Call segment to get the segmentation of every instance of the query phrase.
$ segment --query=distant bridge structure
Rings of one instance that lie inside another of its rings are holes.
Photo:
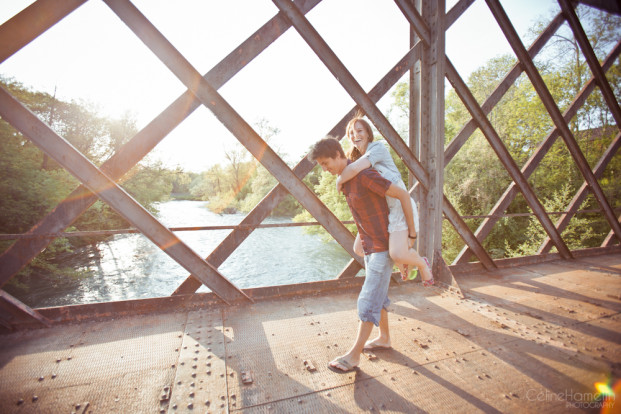
[[[578,2],[620,15],[621,9],[617,1],[558,0],[561,10],[531,46],[524,45],[498,0],[485,1],[519,61],[482,105],[477,101],[445,53],[445,32],[476,0],[461,0],[445,13],[445,1],[394,0],[411,28],[409,50],[371,90],[365,91],[304,15],[322,0],[273,0],[279,12],[204,75],[200,74],[157,28],[129,0],[103,0],[109,7],[188,89],[98,168],[6,90],[0,88],[0,116],[83,183],[25,234],[17,235],[14,243],[0,255],[0,287],[9,281],[99,198],[107,203],[133,226],[187,270],[190,275],[168,298],[153,300],[151,307],[184,303],[204,283],[213,293],[213,298],[230,304],[255,301],[263,295],[312,289],[331,288],[351,284],[364,262],[353,253],[353,235],[301,180],[315,167],[306,157],[291,169],[217,91],[287,30],[295,30],[303,39],[356,103],[326,134],[343,138],[346,122],[361,109],[407,166],[411,176],[411,193],[419,199],[421,218],[419,248],[422,255],[433,258],[434,273],[443,281],[450,284],[455,266],[482,270],[561,258],[616,252],[621,235],[619,219],[598,183],[598,178],[619,148],[621,136],[619,132],[594,169],[589,166],[568,124],[593,90],[598,87],[618,127],[621,123],[621,109],[605,74],[618,58],[621,48],[621,38],[603,62],[599,62],[574,9]],[[118,181],[179,124],[201,105],[206,107],[279,182],[207,258],[200,257],[169,229],[152,216],[119,185]],[[291,194],[353,258],[333,281],[268,290],[240,289],[219,272],[218,268],[261,223],[287,194]],[[480,129],[513,181],[476,231],[471,230],[443,192],[444,168],[476,129]],[[486,116],[523,72],[528,76],[555,125],[521,169],[515,161]],[[569,25],[593,75],[565,112],[561,112],[533,62],[534,58],[564,22]],[[492,259],[482,244],[517,194],[521,193],[549,237],[537,256],[499,260]],[[527,181],[558,137],[563,140],[585,182],[558,222],[554,222]],[[0,64],[83,4],[87,0],[38,0],[0,26]],[[593,194],[611,231],[599,248],[571,251],[560,235],[589,192]],[[375,104],[409,71],[410,77],[409,137],[402,137]],[[48,313],[31,308],[1,290],[0,321],[8,330],[23,325],[51,325],[54,321]],[[445,78],[450,82],[472,117],[445,148],[444,114]],[[466,244],[451,267],[441,257],[443,219],[448,220]],[[138,312],[138,307],[118,305],[117,311]],[[554,245],[559,253],[546,254]],[[104,313],[115,307],[99,308]]]

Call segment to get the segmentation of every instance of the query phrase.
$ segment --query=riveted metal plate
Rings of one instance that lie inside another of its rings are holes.
[[[0,402],[1,412],[78,412],[75,406],[85,407],[86,401],[91,412],[157,412],[160,408],[158,389],[172,381],[177,355],[175,349],[179,347],[185,319],[184,314],[170,314],[119,319],[48,328],[15,335],[27,335],[25,348],[15,347],[2,355],[10,358],[0,372],[2,395]],[[13,335],[1,338],[4,342]],[[14,337],[17,341],[25,339]]]
[[[577,399],[593,397],[595,381],[615,381],[620,378],[621,328],[619,278],[609,272],[569,269],[567,265],[552,266],[549,262],[542,270],[533,265],[514,273],[460,276],[460,286],[466,297],[438,287],[427,289],[414,282],[390,287],[390,326],[393,349],[373,351],[375,358],[362,357],[359,369],[340,375],[328,369],[328,362],[347,351],[355,340],[358,324],[356,306],[357,292],[334,292],[319,296],[268,300],[249,305],[87,322],[0,336],[0,412],[114,412],[397,412],[563,412],[584,408]],[[245,384],[240,374],[248,373],[253,381]],[[585,309],[582,314],[561,309]]]
[[[224,348],[224,337],[222,323],[222,312],[218,310],[200,310],[189,312],[185,331],[183,335],[183,342],[179,350],[179,359],[174,379],[170,385],[172,390],[169,406],[169,412],[173,413],[196,412],[226,412],[228,403],[225,353]]]

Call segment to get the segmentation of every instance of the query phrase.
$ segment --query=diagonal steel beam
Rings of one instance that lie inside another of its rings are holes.
[[[558,231],[562,233],[578,210],[588,194],[589,190],[587,183],[585,181],[579,189],[571,201],[566,209],[566,212],[559,219],[556,225]],[[593,170],[594,175],[598,180],[603,174],[605,169],[616,153],[621,145],[621,132],[615,138],[602,156]],[[552,245],[548,238],[542,242],[537,254],[547,253],[551,249]]]
[[[612,246],[614,243],[615,239],[618,241],[616,242],[621,242],[621,239],[616,238],[612,230],[611,230],[606,237],[603,242],[602,241],[601,247],[605,247]],[[619,216],[619,221],[621,224],[621,216]]]
[[[527,180],[534,172],[549,150],[556,141],[560,134],[559,129],[555,127],[540,144],[523,166],[521,170]],[[573,118],[586,101],[595,88],[596,84],[594,78],[591,78],[584,86],[562,116],[568,122]],[[519,191],[513,181],[507,188],[496,204],[488,214],[492,216],[497,216],[505,212]],[[489,234],[498,220],[498,217],[490,217],[484,219],[475,233],[478,240],[483,241]],[[603,68],[607,71],[614,63],[621,52],[621,40],[609,54],[604,61]],[[454,260],[454,264],[458,264],[467,263],[473,252],[466,246],[465,246]]]
[[[66,0],[62,1],[52,0],[39,0],[27,7],[0,26],[0,63],[4,62],[8,58],[83,4],[87,0]]]
[[[481,106],[482,109],[486,115],[495,107],[509,89],[523,72],[523,67],[518,61]],[[454,138],[450,141],[445,150],[445,165],[448,165],[457,153],[478,127],[477,123],[474,119],[470,119]],[[530,47],[528,51],[529,55],[534,59],[562,24],[565,21],[563,15],[559,13],[550,23]]]
[[[291,170],[287,165],[273,150],[228,103],[173,46],[133,4],[125,0],[103,0],[117,15],[174,74],[184,85],[190,89],[206,108],[210,110],[220,121],[248,150],[300,203],[332,236],[352,257],[356,257],[353,248],[353,236],[347,229],[319,199]]]
[[[123,146],[109,159],[100,166],[101,170],[114,180],[118,180],[148,153],[171,131],[200,106],[200,102],[190,91],[186,91],[167,108]],[[215,87],[221,87],[291,26],[282,13],[278,13],[242,43],[207,73],[204,77]],[[71,224],[99,198],[83,186],[79,186],[27,233],[31,235],[57,233],[63,231]],[[53,240],[46,238],[35,238],[30,240],[18,240],[0,255],[0,276],[2,280],[10,278],[25,266]],[[321,0],[297,0],[296,3],[304,13],[312,8]]]
[[[582,52],[585,57],[593,76],[596,80],[603,96],[618,126],[621,126],[621,110],[616,98],[593,50],[585,32],[577,16],[573,7],[568,0],[558,0],[562,10],[572,30]]]
[[[385,95],[388,91],[420,58],[422,44],[418,43],[392,68],[388,72],[369,93],[369,97],[375,102]],[[283,199],[288,193],[282,184],[278,184],[266,195],[240,223],[244,225],[259,225]],[[207,261],[217,267],[221,265],[240,244],[250,235],[254,228],[240,229],[232,230],[208,257]],[[341,139],[345,133],[346,124],[354,115],[358,107],[354,106],[327,134]],[[173,294],[186,294],[193,293],[200,287],[200,283],[189,275],[184,282],[177,288]],[[317,163],[311,162],[306,156],[294,167],[293,172],[302,180],[314,167]],[[353,260],[346,266],[347,270],[340,273],[339,278],[353,277],[361,268],[358,262]]]
[[[497,155],[503,165],[524,196],[527,202],[541,223],[556,245],[563,258],[572,258],[571,253],[560,236],[532,189],[488,119],[465,83],[461,78],[454,67],[451,62],[447,59],[446,65],[447,69],[447,76],[460,98],[473,117],[478,123],[481,130]]]
[[[475,0],[460,0],[446,13],[444,23],[444,27],[447,31],[453,23],[473,4]]]
[[[606,218],[617,237],[621,240],[621,227],[616,216],[591,170],[582,152],[545,83],[527,52],[504,10],[498,0],[485,0],[519,60],[525,66],[525,71],[556,126],[560,131],[563,139],[578,168],[591,188],[597,200],[604,212]]]
[[[231,302],[243,299],[251,300],[245,294],[231,283],[214,268],[206,262],[147,211],[116,183],[102,172],[73,146],[57,134],[3,88],[0,88],[0,115],[30,140],[82,182],[92,191],[97,194],[123,217],[186,269],[194,274],[225,302]],[[0,283],[7,282],[3,279]]]
[[[11,329],[11,321],[12,317],[26,317],[27,320],[33,320],[37,323],[47,327],[51,327],[52,322],[37,311],[29,307],[11,295],[0,289],[0,308],[3,308],[12,314],[6,321]]]
[[[423,18],[420,14],[413,6],[408,0],[394,0],[414,30],[418,35],[423,42],[428,48],[431,42],[431,33],[429,28]]]
[[[406,165],[426,189],[428,185],[429,178],[427,173],[397,132],[349,72],[323,39],[290,0],[273,0],[277,7],[284,12],[298,32],[315,53],[349,94],[365,113],[378,130],[403,159]]]
[[[402,159],[406,165],[413,173],[424,188],[428,188],[429,178],[427,173],[396,131],[373,102],[369,98],[361,87],[338,58],[312,26],[296,8],[292,3],[286,0],[273,0],[280,10],[286,13],[298,32],[354,100],[366,113],[369,118],[379,131]],[[452,211],[448,200],[444,195],[443,200],[443,211],[447,216],[462,237],[480,255],[481,261],[490,268],[495,267],[492,260],[479,243],[465,223],[458,221]]]

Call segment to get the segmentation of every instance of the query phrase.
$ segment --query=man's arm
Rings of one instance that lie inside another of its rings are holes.
[[[410,196],[408,192],[402,188],[395,185],[396,184],[391,184],[389,188],[386,191],[385,195],[395,198],[399,199],[405,216],[408,227],[409,233],[408,243],[410,246],[414,244],[414,240],[417,235],[415,228],[413,214],[412,203]]]

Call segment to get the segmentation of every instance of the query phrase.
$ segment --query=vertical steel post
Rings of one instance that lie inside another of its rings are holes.
[[[444,84],[445,40],[444,19],[445,11],[445,0],[426,2],[428,9],[428,18],[431,38],[429,50],[430,98],[430,131],[428,151],[429,159],[427,170],[430,178],[428,191],[430,228],[433,239],[430,248],[425,250],[431,250],[430,258],[441,257],[442,241],[442,211],[444,175]]]

